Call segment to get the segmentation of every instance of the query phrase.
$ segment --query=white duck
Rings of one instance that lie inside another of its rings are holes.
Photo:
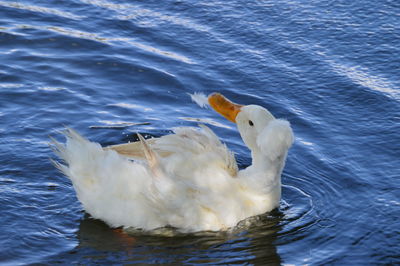
[[[131,227],[149,230],[167,226],[171,226],[185,232],[191,232],[207,230],[216,231],[232,227],[245,218],[265,213],[279,206],[281,194],[281,175],[285,162],[287,152],[293,141],[293,134],[289,122],[274,118],[272,114],[264,108],[256,105],[244,106],[232,103],[220,94],[214,93],[208,97],[209,104],[227,119],[236,123],[243,141],[251,151],[252,165],[239,172],[234,156],[210,129],[204,125],[197,129],[188,127],[178,128],[173,134],[153,139],[145,140],[139,134],[140,142],[112,146],[103,148],[97,143],[90,142],[71,129],[66,130],[66,145],[54,142],[55,151],[66,164],[55,163],[57,167],[71,179],[77,195],[84,208],[91,216],[102,220],[112,227]]]

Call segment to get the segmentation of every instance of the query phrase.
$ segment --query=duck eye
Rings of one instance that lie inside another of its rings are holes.
[[[250,126],[254,126],[254,123],[250,120],[249,119],[249,124]]]

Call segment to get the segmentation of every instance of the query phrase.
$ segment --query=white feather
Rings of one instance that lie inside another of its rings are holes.
[[[201,107],[203,108],[207,108],[209,105],[208,98],[202,93],[196,93],[192,94],[189,94],[192,100],[193,101]]]

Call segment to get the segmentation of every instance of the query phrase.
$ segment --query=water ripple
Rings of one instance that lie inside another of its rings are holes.
[[[85,18],[84,16],[77,15],[72,13],[53,8],[43,7],[44,6],[30,5],[24,4],[20,2],[10,2],[0,1],[0,6],[11,8],[13,8],[35,12],[53,15],[66,18],[75,20],[79,20]]]
[[[197,24],[188,19],[186,19],[181,16],[168,15],[154,10],[143,8],[138,5],[128,4],[117,4],[109,1],[101,0],[80,0],[81,2],[92,5],[97,6],[111,10],[117,12],[118,14],[117,18],[123,20],[130,20],[135,19],[140,25],[149,26],[156,26],[161,23],[165,23],[166,22],[186,27],[199,31],[209,32],[210,28],[206,25]]]
[[[120,37],[116,37],[104,36],[98,33],[87,32],[66,27],[54,26],[42,26],[22,24],[18,24],[14,26],[6,28],[5,29],[12,33],[16,35],[27,36],[32,37],[25,33],[15,32],[15,30],[24,29],[34,29],[36,30],[52,32],[70,37],[89,40],[101,43],[107,44],[111,44],[126,47],[128,46],[140,49],[147,52],[166,57],[189,64],[194,64],[193,60],[192,60],[187,57],[174,52],[162,50],[162,49],[148,45],[138,41],[136,41],[132,38]],[[8,50],[6,53],[12,52],[14,50]]]
[[[358,84],[365,87],[378,92],[381,92],[398,101],[400,101],[400,91],[392,84],[387,79],[370,74],[368,69],[365,67],[353,66],[349,66],[342,64],[336,62],[332,60],[327,60],[330,64],[333,70],[338,73],[347,77],[356,84]]]

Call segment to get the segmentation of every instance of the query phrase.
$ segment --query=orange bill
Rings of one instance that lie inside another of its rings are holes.
[[[208,96],[208,101],[210,105],[212,108],[223,116],[230,121],[236,123],[236,117],[237,115],[240,111],[243,106],[243,105],[236,104],[232,102],[219,93],[214,93]]]

